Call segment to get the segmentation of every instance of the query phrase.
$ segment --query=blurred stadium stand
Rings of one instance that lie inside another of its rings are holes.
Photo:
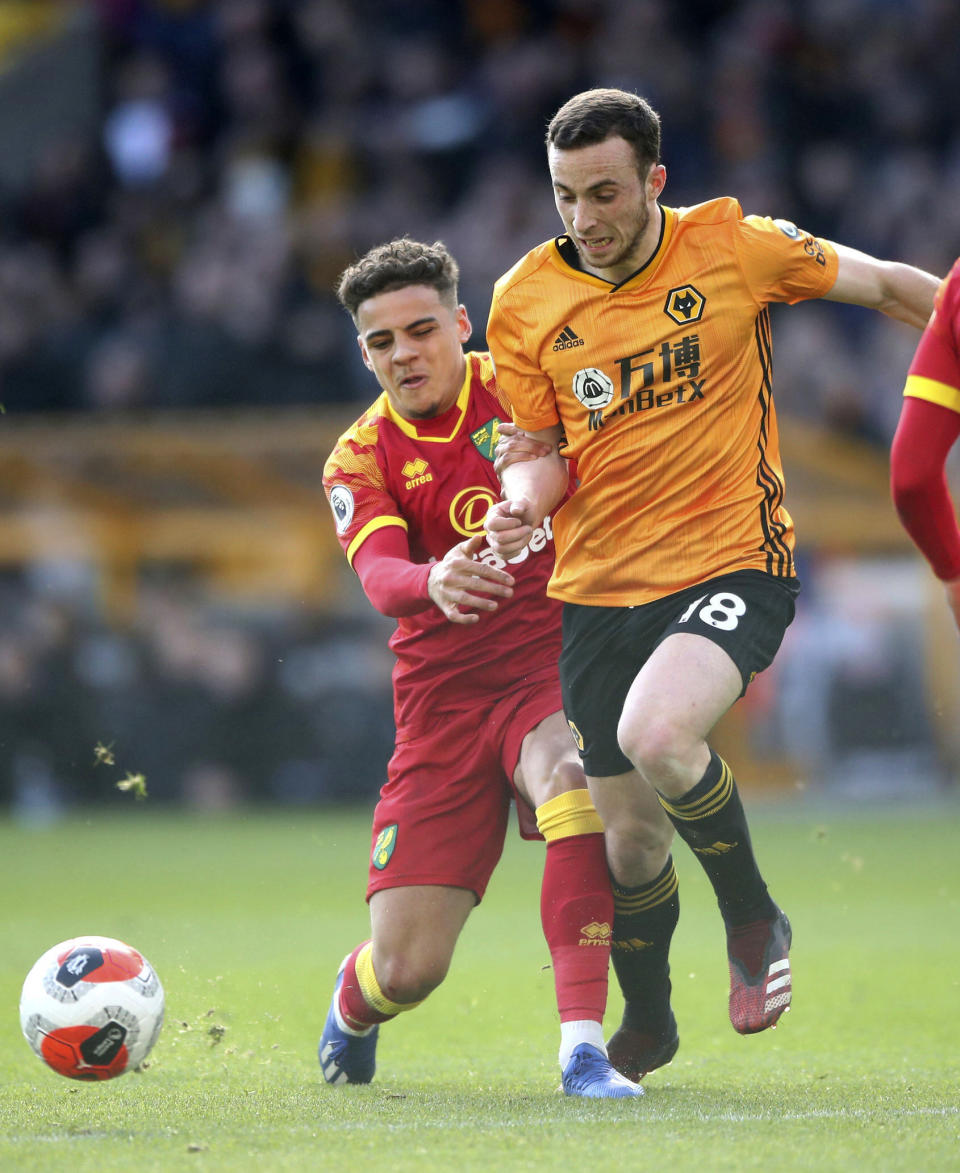
[[[96,136],[100,115],[100,36],[94,13],[84,7],[67,9],[61,4],[38,2],[0,5],[0,114],[0,181],[8,191],[26,190],[38,172],[51,143],[65,143],[71,139],[90,140]]]
[[[0,564],[10,567],[53,559],[86,564],[96,578],[98,607],[109,621],[124,625],[135,616],[139,583],[153,566],[181,567],[208,581],[214,591],[239,599],[302,605],[324,612],[343,607],[346,567],[330,523],[319,473],[338,436],[354,417],[342,411],[293,410],[282,413],[166,413],[135,422],[123,416],[72,417],[51,422],[49,417],[8,417],[0,434]]]
[[[0,597],[0,800],[39,817],[62,801],[116,799],[112,772],[94,764],[94,745],[113,743],[119,768],[145,772],[153,796],[210,805],[243,799],[295,801],[370,799],[391,742],[387,622],[372,616],[336,546],[319,480],[332,440],[374,394],[332,287],[343,266],[371,244],[395,234],[444,239],[461,261],[465,300],[481,347],[491,284],[523,251],[557,231],[540,145],[546,118],[571,91],[598,83],[643,91],[663,113],[668,204],[734,193],[747,211],[792,218],[813,232],[942,273],[960,250],[960,132],[954,95],[960,7],[940,0],[690,0],[218,0],[104,0],[0,2]],[[931,581],[900,530],[888,500],[886,452],[916,334],[854,308],[818,305],[775,311],[776,384],[791,508],[801,537],[806,593],[781,655],[718,734],[748,782],[916,794],[960,776],[956,642]]]

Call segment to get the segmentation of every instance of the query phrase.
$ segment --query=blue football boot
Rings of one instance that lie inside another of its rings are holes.
[[[638,1097],[644,1094],[643,1088],[617,1072],[603,1052],[589,1043],[580,1043],[573,1051],[570,1059],[562,1074],[562,1088],[566,1095],[593,1098],[615,1098]]]
[[[332,1000],[318,1048],[318,1056],[324,1078],[329,1084],[366,1084],[372,1081],[375,1071],[376,1050],[379,1026],[375,1025],[364,1035],[351,1034],[341,1028],[338,1023],[335,1009],[343,979],[342,967],[337,976]]]

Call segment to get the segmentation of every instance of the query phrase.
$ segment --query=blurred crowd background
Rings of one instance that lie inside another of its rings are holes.
[[[747,212],[790,218],[817,234],[940,272],[960,249],[960,131],[955,94],[960,7],[947,0],[503,0],[98,0],[82,6],[58,53],[89,58],[87,74],[52,55],[43,89],[66,89],[62,130],[53,117],[28,138],[0,200],[0,385],[8,411],[361,401],[370,390],[356,363],[353,333],[330,295],[339,271],[372,243],[398,234],[445,240],[462,263],[465,299],[481,343],[492,283],[524,250],[558,231],[541,148],[546,121],[567,95],[593,84],[618,85],[644,93],[663,115],[668,202],[678,207],[720,194],[736,195]],[[868,314],[813,311],[778,324],[779,393],[786,407],[809,411],[886,441],[896,402],[888,402],[890,331]],[[14,117],[29,128],[32,101],[19,102]]]
[[[813,233],[942,274],[960,251],[960,126],[956,98],[960,6],[951,0],[393,0],[33,0],[0,3],[0,398],[5,416],[148,418],[151,412],[362,408],[373,394],[349,321],[331,294],[340,270],[370,245],[397,234],[445,241],[461,262],[462,290],[481,347],[492,282],[525,251],[558,231],[541,142],[548,117],[571,93],[593,85],[623,86],[646,95],[664,119],[665,202],[678,207],[718,195],[736,195],[745,211],[792,219]],[[5,570],[0,635],[0,795],[25,813],[108,792],[92,746],[115,741],[119,759],[148,774],[154,794],[214,804],[245,797],[299,800],[372,793],[391,741],[386,627],[355,605],[346,619],[309,606],[290,613],[267,605],[237,614],[193,583],[145,584],[134,621],[119,626],[99,607],[81,570],[47,561]],[[862,310],[815,304],[775,315],[776,394],[782,413],[886,451],[916,334]],[[825,726],[832,676],[792,705],[807,723],[780,716],[795,741],[830,750]],[[923,709],[907,703],[880,717],[863,702],[894,747],[928,740]],[[923,680],[915,652],[886,658],[899,682]],[[870,661],[877,680],[877,641],[864,636],[847,650]]]

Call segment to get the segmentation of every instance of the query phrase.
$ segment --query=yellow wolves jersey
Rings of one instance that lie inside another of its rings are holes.
[[[532,431],[561,423],[566,437],[565,455],[575,460],[580,486],[554,518],[557,561],[549,592],[562,600],[593,605],[637,605],[734,570],[755,568],[783,578],[793,576],[793,524],[783,504],[783,480],[771,383],[772,358],[768,304],[820,297],[833,287],[839,262],[832,246],[785,221],[743,215],[736,200],[722,197],[688,209],[663,209],[662,239],[647,265],[617,286],[580,269],[572,242],[566,236],[536,247],[496,283],[486,338],[517,424]]]

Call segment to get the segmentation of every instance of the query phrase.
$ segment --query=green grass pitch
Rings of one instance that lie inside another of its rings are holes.
[[[368,1087],[328,1088],[320,1077],[315,1051],[337,965],[368,927],[362,899],[370,812],[246,813],[224,816],[176,815],[138,805],[127,814],[94,812],[36,831],[0,822],[3,947],[0,968],[0,1171],[280,1170],[579,1170],[960,1170],[960,806],[844,810],[749,803],[757,852],[774,893],[794,921],[794,1007],[775,1031],[741,1039],[726,1022],[726,971],[721,924],[705,880],[684,846],[676,847],[682,911],[673,954],[674,998],[682,1045],[673,1065],[650,1076],[640,1101],[584,1102],[558,1094],[556,1011],[537,909],[542,848],[512,835],[486,900],[469,921],[447,981],[424,1006],[382,1029],[377,1079]],[[120,937],[143,950],[166,985],[167,1020],[147,1069],[103,1085],[72,1083],[43,1068],[20,1035],[17,1006],[23,976],[44,948],[85,931]],[[619,1018],[620,1001],[612,981],[607,1033]]]

